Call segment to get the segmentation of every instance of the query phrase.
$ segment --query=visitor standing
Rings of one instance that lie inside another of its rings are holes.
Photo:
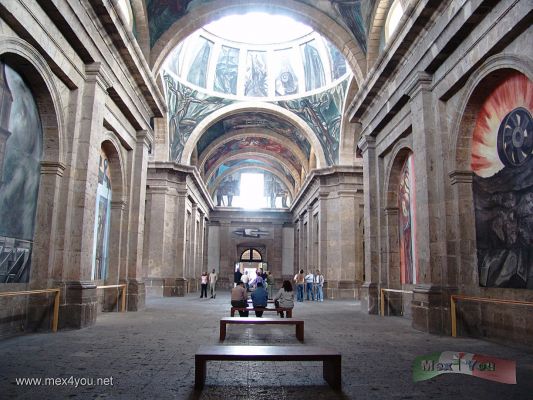
[[[285,280],[282,286],[274,297],[274,301],[276,309],[283,308],[294,308],[294,295],[292,286],[289,280]],[[278,311],[281,318],[284,318],[284,311]]]
[[[245,271],[243,275],[241,276],[241,280],[244,284],[246,290],[249,291],[249,280],[250,278],[248,274],[248,271]]]
[[[207,298],[207,291],[208,279],[208,275],[207,271],[206,271],[202,273],[201,278],[201,294],[200,298]]]
[[[317,270],[315,276],[316,299],[316,300],[322,302],[323,302],[323,291],[324,277],[319,270]]]
[[[242,274],[240,271],[240,266],[236,266],[234,274],[234,287],[238,286],[238,285],[241,281]]]
[[[267,273],[267,287],[269,296],[269,300],[273,298],[274,289],[274,285],[275,281],[273,276],[271,272],[269,270]]]
[[[231,304],[233,307],[246,308],[248,307],[247,298],[247,293],[244,287],[244,283],[242,281],[237,284],[237,286],[231,289]],[[239,310],[239,315],[242,317],[248,317],[249,313],[248,311]]]
[[[307,272],[309,273],[305,276],[306,288],[307,294],[306,298],[308,302],[311,294],[311,299],[314,301],[313,285],[314,281],[314,276],[312,272],[310,271]]]
[[[297,301],[299,302],[303,302],[304,292],[305,277],[303,268],[301,269],[299,273],[298,273],[294,276],[294,280],[297,286]]]
[[[216,298],[216,284],[218,277],[216,272],[214,268],[213,268],[211,273],[209,275],[209,282],[211,298]]]

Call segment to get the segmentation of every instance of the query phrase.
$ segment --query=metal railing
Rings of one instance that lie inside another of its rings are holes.
[[[481,302],[499,304],[523,305],[524,306],[533,306],[533,302],[512,300],[499,299],[478,297],[462,295],[451,295],[451,305],[450,309],[451,317],[451,323],[452,337],[457,337],[457,330],[456,307],[456,300],[461,300]]]
[[[408,293],[412,294],[413,292],[414,291],[401,290],[397,289],[393,289],[381,288],[380,293],[381,300],[380,307],[380,315],[383,316],[385,315],[385,292],[402,293]]]
[[[111,285],[97,286],[96,289],[118,288],[122,288],[121,293],[121,312],[125,312],[126,310],[126,284],[119,284],[117,285]],[[117,298],[117,303],[118,301],[118,296]]]
[[[55,292],[54,307],[53,311],[52,328],[52,332],[57,332],[58,322],[59,307],[60,295],[60,288],[53,288],[55,289],[50,289],[32,290],[24,291],[4,292],[0,292],[0,297],[5,297],[23,295],[34,294],[47,293],[51,293]]]

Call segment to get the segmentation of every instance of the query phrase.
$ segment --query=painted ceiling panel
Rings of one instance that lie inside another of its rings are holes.
[[[229,154],[233,154],[238,151],[249,151],[254,150],[259,152],[263,151],[273,153],[277,156],[288,161],[297,171],[302,171],[302,165],[293,152],[278,142],[268,138],[248,136],[242,138],[236,139],[225,143],[221,146],[217,148],[215,152],[207,159],[204,165],[204,175],[207,175],[213,166],[220,160]]]

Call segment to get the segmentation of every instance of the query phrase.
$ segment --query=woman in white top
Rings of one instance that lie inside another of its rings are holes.
[[[286,280],[283,283],[282,287],[277,293],[274,297],[275,308],[294,308],[294,295],[292,285],[290,281]],[[284,318],[284,311],[278,311],[281,318]]]

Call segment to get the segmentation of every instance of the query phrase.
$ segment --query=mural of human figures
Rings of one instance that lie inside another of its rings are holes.
[[[478,113],[472,137],[472,151],[471,166],[473,173],[473,190],[475,210],[478,273],[480,285],[486,287],[533,288],[533,123],[531,114],[533,109],[533,84],[527,77],[517,72],[509,75],[499,83],[485,100]]]
[[[98,182],[96,201],[96,209],[94,233],[93,258],[93,269],[92,278],[95,280],[106,279],[107,275],[108,259],[108,248],[110,220],[111,194],[111,183],[109,167],[109,161],[103,150],[100,156]]]
[[[416,229],[415,208],[414,183],[414,178],[413,174],[414,168],[413,158],[410,154],[404,163],[401,173],[398,196],[399,206],[400,262],[400,276],[402,284],[412,284],[417,283],[416,252],[416,248],[415,233]]]

